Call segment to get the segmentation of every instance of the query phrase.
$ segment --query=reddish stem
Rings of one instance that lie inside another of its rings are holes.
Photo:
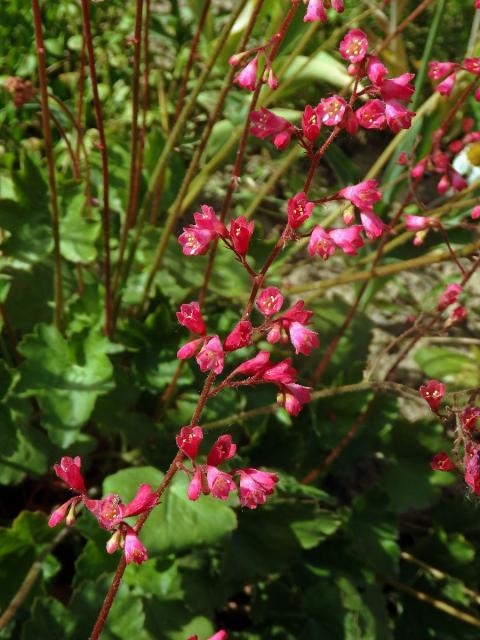
[[[98,84],[92,38],[89,4],[89,0],[81,0],[83,19],[83,29],[86,45],[95,113],[98,132],[100,141],[99,146],[102,162],[103,192],[102,224],[103,234],[104,264],[105,306],[105,333],[109,338],[112,334],[112,305],[111,282],[110,246],[109,211],[109,179],[107,146],[104,128],[102,109],[98,89]]]
[[[77,116],[76,120],[77,126],[77,140],[76,155],[79,160],[80,149],[83,143],[83,131],[82,127],[83,111],[83,105],[85,85],[86,48],[86,38],[82,29],[82,41],[80,57],[80,66],[78,88]]]

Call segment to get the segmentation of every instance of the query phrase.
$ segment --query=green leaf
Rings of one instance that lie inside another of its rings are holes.
[[[479,365],[480,355],[476,349],[472,349],[469,353],[460,352],[440,347],[429,347],[420,348],[414,355],[415,360],[428,377],[433,378],[437,378],[461,388],[466,388],[475,387],[480,385],[480,369]]]
[[[96,219],[87,219],[79,207],[70,207],[67,214],[60,222],[61,252],[63,257],[68,260],[75,263],[88,263],[94,261],[97,256],[97,252],[95,244],[98,238],[101,226],[97,214]]]
[[[51,638],[69,638],[74,625],[74,621],[68,609],[57,600],[51,597],[46,598],[39,598],[35,600],[30,617],[23,628],[22,635],[22,640],[37,640]]]

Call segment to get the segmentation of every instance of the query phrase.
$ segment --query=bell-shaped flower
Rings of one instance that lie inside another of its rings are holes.
[[[291,358],[288,358],[267,369],[262,375],[262,379],[269,382],[274,382],[280,384],[287,384],[293,382],[296,378],[297,372],[291,365]]]
[[[203,432],[200,426],[189,427],[191,426],[185,426],[181,428],[179,435],[176,436],[176,442],[179,449],[193,461],[197,456],[199,447],[203,437]]]
[[[80,471],[81,463],[80,455],[73,458],[66,456],[61,458],[60,464],[54,464],[54,470],[57,476],[63,480],[68,485],[70,489],[84,495],[86,491],[83,477]]]
[[[357,184],[348,186],[340,190],[337,195],[344,199],[348,200],[359,209],[364,212],[372,210],[374,204],[381,199],[381,194],[378,188],[378,183],[376,180],[370,179]]]
[[[367,129],[382,129],[386,126],[385,103],[381,100],[377,99],[373,99],[368,101],[361,107],[355,111],[355,115],[358,122],[361,126]]]
[[[416,232],[427,228],[433,225],[435,221],[432,217],[420,216],[408,214],[404,216],[406,230]]]
[[[318,255],[325,261],[335,252],[335,244],[327,231],[319,225],[314,227],[314,228],[310,236],[308,247],[308,251],[311,256]]]
[[[234,351],[249,345],[252,343],[253,327],[249,320],[241,320],[234,328],[226,338],[223,346],[225,351]]]
[[[198,302],[192,302],[188,304],[182,304],[179,312],[176,313],[177,318],[179,323],[198,335],[204,335],[206,331],[206,327],[200,309]]]
[[[250,131],[254,136],[261,139],[265,139],[282,131],[291,127],[290,123],[285,119],[276,115],[267,109],[263,107],[258,111],[253,111],[250,115],[251,124]]]
[[[322,124],[321,117],[321,112],[318,107],[313,108],[311,105],[307,105],[304,110],[302,118],[302,130],[305,137],[311,142],[316,140],[320,132]]]
[[[329,235],[336,245],[340,247],[345,254],[354,256],[357,255],[357,249],[362,247],[364,244],[361,234],[363,227],[359,225],[352,225],[352,226],[344,228],[333,229],[329,231]]]
[[[256,303],[259,310],[264,316],[269,317],[279,311],[283,304],[284,299],[280,291],[277,287],[268,287],[263,289],[257,299]]]
[[[472,442],[468,442],[465,448],[464,458],[465,478],[466,485],[469,485],[475,494],[480,495],[480,449],[478,444]]]
[[[133,528],[125,524],[126,531],[124,541],[124,552],[126,563],[129,564],[133,562],[139,565],[146,561],[148,558],[146,547],[141,542],[137,534]]]
[[[410,111],[397,101],[393,100],[387,103],[385,107],[385,114],[388,127],[392,130],[393,133],[397,133],[402,129],[406,129],[410,128],[412,119],[415,115],[415,112]]]
[[[232,219],[230,223],[229,236],[232,242],[233,247],[236,252],[242,256],[247,255],[250,240],[254,227],[254,222],[248,222],[244,216],[241,216],[235,219]]]
[[[432,459],[430,463],[432,470],[441,471],[452,471],[456,469],[455,465],[451,460],[449,456],[444,452],[438,452]]]
[[[360,214],[361,221],[366,235],[369,239],[377,238],[381,236],[385,230],[389,230],[388,225],[384,224],[380,218],[370,211],[361,211]]]
[[[57,526],[63,519],[66,519],[66,524],[70,526],[75,520],[75,505],[81,500],[81,496],[75,496],[64,503],[59,507],[52,512],[48,521],[48,526],[53,527]]]
[[[282,392],[277,399],[282,407],[283,405],[289,414],[295,416],[302,410],[304,404],[310,402],[311,396],[311,388],[293,382],[287,384],[282,388]]]
[[[373,85],[380,87],[383,83],[388,72],[387,68],[383,64],[376,56],[370,56],[368,60],[367,69],[367,74]]]
[[[253,376],[262,373],[269,365],[270,353],[265,351],[260,351],[255,357],[247,360],[237,367],[229,376],[232,377],[239,375]]]
[[[343,58],[355,64],[361,62],[366,56],[368,49],[368,39],[364,32],[359,29],[352,29],[343,38],[339,46],[339,52]]]
[[[308,201],[305,192],[300,192],[288,200],[288,224],[294,229],[298,228],[305,221],[310,217],[315,206],[313,202]]]
[[[387,102],[391,100],[401,100],[409,102],[415,90],[411,83],[416,74],[406,73],[396,77],[383,80],[380,87],[380,92],[383,99]]]
[[[327,16],[324,4],[324,0],[308,0],[307,9],[306,13],[304,17],[304,22],[315,21],[319,20],[322,22],[327,22]]]
[[[199,350],[201,346],[204,342],[204,338],[199,338],[188,342],[179,349],[177,353],[177,358],[181,360],[188,359],[192,357]]]
[[[234,81],[240,86],[245,89],[249,91],[254,91],[256,84],[257,80],[258,68],[258,55],[256,55],[242,70],[235,78]]]
[[[179,242],[182,246],[182,250],[185,255],[189,256],[202,255],[206,253],[212,238],[211,232],[205,229],[198,228],[197,226],[191,225],[184,228],[178,239]]]
[[[211,495],[222,500],[226,500],[228,497],[230,492],[235,489],[235,485],[232,476],[228,473],[221,471],[216,466],[207,466],[207,471],[206,476]]]
[[[322,122],[328,126],[335,126],[340,124],[344,117],[347,107],[347,103],[342,97],[335,95],[321,100],[319,107],[321,110],[321,114]]]
[[[196,357],[197,362],[201,371],[204,372],[213,370],[216,374],[220,374],[222,372],[224,365],[224,353],[222,344],[217,334],[215,335],[206,342]]]
[[[440,407],[442,399],[445,394],[445,385],[437,380],[429,380],[426,385],[422,385],[419,389],[419,393],[428,404],[431,410],[435,413],[437,413]]]
[[[274,473],[259,470],[252,468],[245,468],[237,471],[236,473],[240,478],[238,491],[241,505],[251,509],[255,509],[259,505],[265,504],[267,497],[274,492],[275,486],[278,481],[278,476]]]
[[[444,310],[449,306],[456,303],[459,297],[463,290],[463,288],[460,284],[456,283],[452,283],[447,286],[440,296],[437,308],[439,310]]]
[[[289,328],[289,333],[291,341],[297,355],[301,353],[302,354],[308,356],[314,348],[317,348],[319,343],[317,333],[309,329],[304,324],[297,322],[292,322]]]
[[[220,436],[211,448],[207,458],[207,464],[211,466],[218,466],[223,462],[234,457],[236,453],[237,447],[235,443],[233,443],[232,438],[229,434],[225,434]]]

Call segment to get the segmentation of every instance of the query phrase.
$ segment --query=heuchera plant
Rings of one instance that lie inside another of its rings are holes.
[[[383,197],[375,178],[344,186],[321,198],[311,196],[312,179],[318,164],[332,142],[340,134],[354,135],[358,130],[386,130],[394,134],[410,127],[415,114],[408,106],[412,98],[414,74],[407,73],[394,77],[369,47],[367,35],[359,29],[351,29],[339,43],[339,52],[352,79],[350,96],[332,95],[322,97],[316,105],[305,105],[299,126],[263,107],[255,109],[259,90],[265,83],[274,90],[279,84],[272,68],[272,60],[300,3],[294,1],[279,31],[265,44],[236,54],[229,62],[238,69],[233,81],[242,89],[253,93],[250,113],[245,132],[282,150],[293,144],[299,145],[311,163],[301,191],[289,194],[283,209],[284,223],[273,250],[260,270],[249,257],[250,242],[257,229],[244,215],[226,220],[226,210],[219,214],[208,204],[203,204],[177,239],[187,261],[215,250],[218,244],[243,266],[250,280],[251,292],[242,314],[224,335],[210,332],[202,313],[202,299],[182,304],[177,313],[178,323],[190,333],[176,355],[180,361],[194,358],[200,371],[207,375],[190,423],[180,428],[175,442],[178,450],[159,488],[141,483],[134,498],[126,504],[118,494],[96,499],[89,497],[81,471],[81,457],[63,457],[54,470],[75,495],[53,511],[48,524],[53,527],[63,521],[72,526],[82,505],[110,535],[105,547],[109,554],[119,550],[124,554],[91,638],[99,637],[127,563],[144,563],[149,555],[140,538],[142,526],[178,471],[185,473],[189,480],[187,494],[191,501],[207,499],[232,500],[251,510],[265,504],[277,487],[279,477],[274,471],[235,466],[237,447],[229,434],[220,435],[204,458],[201,453],[203,434],[201,414],[209,400],[226,389],[264,385],[273,390],[278,404],[295,417],[311,399],[312,388],[301,380],[290,356],[279,360],[264,346],[278,344],[297,356],[310,357],[320,343],[317,333],[311,327],[313,313],[300,298],[286,303],[287,293],[268,281],[270,267],[288,244],[305,240],[308,255],[327,261],[338,251],[353,257],[366,243],[383,243],[393,230],[374,210]],[[444,149],[440,148],[453,116],[449,117],[436,134],[432,151],[418,163],[404,151],[397,161],[409,171],[413,186],[429,171],[439,175],[438,192],[462,191],[468,184],[452,166],[452,156],[480,138],[478,132],[470,132],[466,123],[463,136]],[[431,462],[432,470],[462,471],[467,485],[480,496],[480,447],[475,437],[480,408],[471,404],[454,413],[457,419],[455,446],[452,456],[440,451]],[[450,95],[460,71],[472,75],[469,91],[478,99],[477,79],[480,75],[480,58],[468,58],[461,64],[450,62],[431,62],[429,74],[441,95]],[[441,295],[431,317],[445,329],[465,319],[466,309],[457,302],[470,275],[462,267],[460,281],[450,284]],[[441,407],[447,391],[443,383],[432,379],[420,387],[420,394],[437,417],[444,421],[454,409]],[[416,234],[414,243],[420,245],[429,229],[447,233],[437,217],[404,214],[405,227]],[[327,21],[327,11],[343,12],[343,1],[308,0],[304,21]],[[322,211],[331,202],[341,203],[341,219],[331,228],[323,222]],[[32,88],[8,81],[17,105]],[[222,629],[209,640],[224,640],[228,634]],[[480,215],[476,207],[471,214],[474,220]]]

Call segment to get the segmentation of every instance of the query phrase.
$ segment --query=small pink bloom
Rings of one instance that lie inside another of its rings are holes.
[[[372,212],[368,211],[362,212],[361,210],[360,215],[362,224],[367,237],[370,239],[379,238],[385,230],[389,230],[389,227],[383,223],[381,219]]]
[[[325,261],[335,252],[335,244],[327,231],[321,226],[317,225],[313,230],[310,237],[308,247],[308,251],[311,256],[318,255]]]
[[[403,166],[409,165],[408,164],[409,160],[408,158],[408,154],[404,151],[402,151],[398,156],[396,161],[398,165]]]
[[[411,174],[412,178],[417,179],[421,178],[424,174],[426,169],[427,162],[427,158],[423,159],[412,168]]]
[[[146,561],[148,558],[146,547],[141,542],[137,534],[132,527],[128,527],[126,531],[124,545],[124,549],[125,559],[127,564],[133,562],[139,565]]]
[[[468,312],[466,308],[460,305],[459,304],[451,313],[449,319],[449,323],[454,324],[456,324],[462,322],[467,318],[468,314]]]
[[[368,61],[367,68],[367,73],[369,78],[374,85],[378,87],[382,85],[388,72],[387,69],[381,62],[378,58],[374,56],[370,56]]]
[[[473,406],[469,406],[464,409],[461,414],[461,420],[462,426],[465,431],[470,432],[474,431],[477,427],[477,423],[480,416],[480,407]]]
[[[256,84],[257,80],[258,64],[258,55],[256,55],[254,59],[252,59],[236,77],[234,80],[238,85],[245,89],[249,91],[254,91]]]
[[[80,455],[73,458],[66,456],[61,458],[59,466],[58,464],[54,465],[54,470],[57,476],[63,480],[68,485],[70,489],[82,494],[86,491],[83,477],[80,472],[81,462]]]
[[[290,142],[292,133],[292,128],[290,127],[289,129],[285,129],[274,136],[273,141],[274,146],[278,149],[281,150],[287,147]]]
[[[237,447],[232,441],[232,437],[228,434],[221,435],[211,448],[207,458],[207,464],[214,467],[218,466],[223,462],[234,457],[236,453]]]
[[[80,497],[77,496],[70,499],[52,512],[48,521],[48,526],[53,527],[57,526],[62,520],[66,518],[68,513],[70,512],[74,513],[75,505],[80,501]],[[66,523],[69,524],[68,518]]]
[[[247,320],[241,320],[234,328],[224,341],[224,351],[233,351],[242,348],[251,344],[252,340],[253,328],[251,322]]]
[[[279,84],[278,80],[273,71],[274,70],[270,68],[268,73],[267,82],[268,85],[270,89],[275,90],[277,89]]]
[[[275,473],[267,472],[251,468],[244,468],[235,473],[240,476],[239,489],[239,494],[241,505],[251,509],[255,509],[259,505],[265,504],[267,497],[274,492],[275,486],[278,481],[278,477]]]
[[[440,179],[437,185],[437,189],[438,193],[442,195],[446,193],[448,190],[450,186],[450,180],[448,175],[444,174]]]
[[[257,299],[257,307],[264,316],[269,317],[279,311],[283,304],[284,299],[277,287],[268,287],[263,289]]]
[[[453,189],[458,192],[463,190],[467,188],[468,184],[466,180],[456,171],[452,169],[450,177],[452,186]]]
[[[290,415],[296,416],[302,409],[304,404],[308,403],[311,398],[311,388],[300,385],[296,383],[289,383],[284,386],[283,392],[282,404]]]
[[[194,333],[201,335],[204,335],[206,331],[206,327],[200,309],[198,302],[193,302],[191,303],[181,305],[180,310],[176,315],[179,323],[187,328]]]
[[[449,169],[450,161],[449,155],[447,153],[437,150],[431,155],[431,159],[436,171],[440,173],[445,173]]]
[[[416,232],[428,228],[436,221],[432,218],[424,216],[410,215],[408,214],[404,216],[406,226],[406,230]]]
[[[315,21],[319,20],[323,22],[327,22],[327,16],[323,0],[308,0],[307,11],[304,17],[304,22]]]
[[[150,510],[157,504],[158,498],[158,494],[151,489],[150,485],[146,484],[141,484],[139,487],[135,496],[125,507],[123,517],[128,517],[135,516]]]
[[[466,58],[463,62],[464,69],[470,73],[474,74],[475,75],[480,76],[480,58],[476,57],[477,58]]]
[[[196,357],[197,362],[201,371],[204,372],[212,370],[218,375],[222,372],[224,365],[224,352],[219,336],[215,335],[206,342]]]
[[[449,306],[457,302],[459,297],[463,290],[462,286],[456,283],[453,283],[448,285],[441,295],[437,306],[438,310],[444,310]]]
[[[347,107],[343,123],[342,123],[347,132],[351,135],[353,135],[357,132],[359,127],[359,123],[353,110],[348,104]]]
[[[419,389],[420,394],[428,404],[433,412],[437,413],[440,407],[442,399],[445,394],[445,385],[437,380],[429,380],[426,385],[422,385]]]
[[[451,62],[446,62],[430,61],[429,64],[429,69],[428,76],[434,80],[440,80],[451,73],[453,71],[458,68],[458,64]]]
[[[213,237],[217,235],[224,237],[227,235],[226,227],[217,216],[213,208],[207,205],[201,205],[201,211],[193,214],[196,226],[200,229],[210,231]]]
[[[321,112],[318,107],[314,108],[309,105],[307,105],[304,110],[302,118],[302,127],[303,133],[307,139],[311,142],[315,141],[319,134],[321,129],[322,124],[321,119]]]
[[[219,631],[209,638],[206,640],[226,640],[228,637],[228,633],[224,630],[220,630],[222,631]],[[198,635],[193,635],[195,636],[191,636],[186,640],[198,640]]]
[[[95,517],[103,528],[110,530],[116,527],[122,520],[125,516],[125,506],[117,494],[112,494],[100,500],[94,500],[84,497],[83,502],[85,506]]]
[[[409,102],[414,92],[414,87],[410,84],[415,75],[415,74],[406,73],[397,77],[386,79],[381,83],[380,91],[383,99],[387,102],[391,100],[403,100]]]
[[[437,85],[436,89],[441,95],[446,96],[450,96],[451,93],[455,84],[456,78],[456,73],[451,73],[453,74],[448,75],[444,80]]]
[[[199,338],[188,342],[179,349],[177,353],[177,358],[181,360],[188,359],[192,357],[198,350],[204,342],[204,338]]]
[[[472,210],[470,215],[472,219],[472,220],[476,220],[480,218],[480,205],[476,205]]]
[[[251,112],[250,119],[252,123],[250,130],[253,135],[261,139],[264,139],[270,136],[278,133],[291,126],[287,120],[276,115],[272,112],[263,107],[258,111]]]
[[[367,129],[383,129],[386,123],[385,110],[385,103],[378,99],[369,100],[369,101],[355,112],[356,119],[361,126]]]
[[[201,255],[205,254],[207,251],[212,238],[211,232],[205,229],[201,229],[196,226],[192,225],[183,229],[183,233],[179,236],[178,240],[182,247],[183,254],[188,256]]]
[[[451,460],[449,456],[444,452],[438,452],[432,459],[430,463],[432,470],[441,471],[452,471],[456,469],[455,465]]]
[[[288,224],[294,229],[298,228],[306,220],[310,217],[314,208],[314,203],[307,200],[305,193],[302,192],[297,194],[288,200]]]
[[[291,322],[296,321],[305,324],[312,318],[313,312],[305,309],[304,306],[305,304],[303,300],[299,300],[290,308],[282,315],[282,321],[287,321]]]
[[[112,535],[109,539],[106,544],[106,549],[107,553],[112,554],[119,548],[123,540],[122,530],[119,527]]]
[[[381,194],[378,188],[378,182],[372,179],[370,180],[363,181],[355,185],[348,186],[340,190],[337,195],[342,197],[344,199],[348,200],[362,211],[371,211],[374,204],[381,199]]]
[[[410,128],[412,119],[415,115],[415,112],[410,111],[398,102],[393,100],[386,103],[385,112],[387,124],[393,133],[397,133],[402,129],[406,129]]]
[[[296,370],[291,365],[291,358],[288,358],[267,369],[262,375],[263,380],[270,382],[273,382],[281,384],[288,384],[294,382],[297,374]]]
[[[480,453],[478,445],[471,443],[466,444],[464,457],[465,477],[465,481],[476,494],[480,494]]]
[[[328,232],[330,236],[336,245],[340,247],[347,255],[357,255],[357,249],[362,247],[364,244],[360,234],[362,230],[362,225],[354,225],[346,228],[333,229]]]
[[[220,470],[216,467],[212,466],[208,466],[206,476],[211,495],[222,500],[226,500],[228,497],[230,492],[235,488],[233,479],[231,475]]]
[[[268,365],[270,357],[269,352],[264,351],[260,351],[255,357],[248,360],[244,362],[235,369],[229,376],[232,377],[243,374],[249,376],[255,375],[262,372]]]
[[[193,501],[196,501],[202,492],[203,487],[202,472],[202,468],[199,466],[197,466],[192,477],[188,487],[187,494],[188,498]]]
[[[290,339],[297,355],[300,353],[307,356],[311,353],[312,349],[317,348],[319,343],[317,333],[309,329],[303,324],[299,322],[292,322],[289,328]]]
[[[230,224],[229,235],[234,248],[237,253],[243,256],[247,255],[250,240],[254,227],[254,222],[248,222],[244,216],[240,216],[234,220],[231,220]]]
[[[286,336],[282,326],[281,322],[274,322],[267,335],[267,341],[271,344],[276,344],[281,338],[283,343]],[[287,339],[288,342],[288,336]]]
[[[344,1],[342,0],[331,0],[331,4],[333,9],[338,13],[342,13],[344,10]]]
[[[185,426],[181,428],[179,435],[176,436],[176,442],[179,449],[193,461],[197,456],[200,444],[203,438],[203,432],[200,426],[195,426],[191,427]]]
[[[344,59],[356,64],[360,62],[365,58],[368,48],[368,39],[364,32],[358,29],[351,29],[344,37],[339,46],[339,50],[341,55]]]
[[[322,99],[319,106],[321,113],[322,122],[328,126],[336,126],[342,121],[346,111],[347,105],[346,101],[341,96],[334,96]]]

